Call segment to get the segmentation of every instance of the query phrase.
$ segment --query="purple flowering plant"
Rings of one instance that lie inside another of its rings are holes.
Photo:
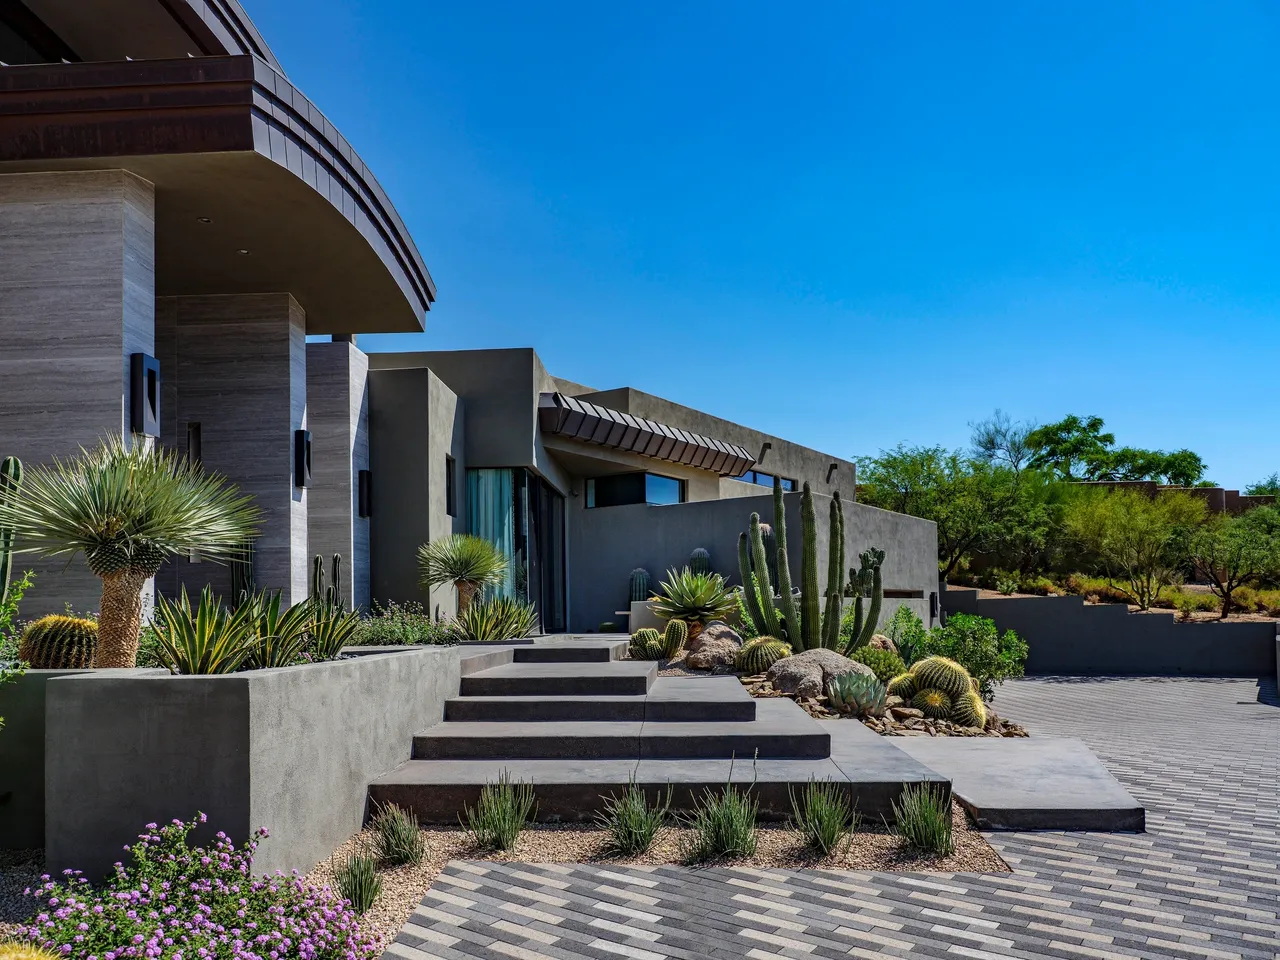
[[[56,883],[47,874],[39,887],[25,891],[40,901],[38,913],[23,932],[23,939],[76,960],[122,960],[129,957],[174,960],[370,960],[378,954],[376,939],[361,932],[351,905],[328,889],[306,885],[299,875],[254,876],[252,869],[254,851],[267,832],[259,829],[240,849],[221,831],[210,849],[188,844],[190,832],[207,819],[201,814],[189,823],[176,819],[165,826],[150,823],[130,848],[131,865],[115,864],[115,877],[95,887],[74,871],[64,871],[65,879]]]

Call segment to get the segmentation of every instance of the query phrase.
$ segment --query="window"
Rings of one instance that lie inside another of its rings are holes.
[[[754,470],[748,472],[738,479],[743,482],[764,486],[772,488],[774,484],[774,475]],[[784,477],[780,478],[782,490],[790,493],[796,489],[796,480]]]
[[[445,460],[445,489],[446,511],[450,517],[458,516],[456,500],[456,467],[453,456],[446,455]]]
[[[686,483],[679,479],[647,473],[631,473],[587,479],[585,493],[586,507],[590,508],[637,504],[668,505],[685,502],[687,498]]]

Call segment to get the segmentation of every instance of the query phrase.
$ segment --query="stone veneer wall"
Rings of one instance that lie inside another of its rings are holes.
[[[76,454],[81,446],[94,447],[104,435],[128,432],[129,357],[136,351],[154,355],[155,263],[154,189],[150,183],[122,170],[0,174],[0,382],[7,384],[0,414],[0,455],[18,455],[29,465]],[[63,609],[65,602],[82,611],[97,610],[101,586],[79,559],[67,567],[64,561],[40,562],[19,556],[18,569],[35,569],[38,580],[22,606],[26,618]]]

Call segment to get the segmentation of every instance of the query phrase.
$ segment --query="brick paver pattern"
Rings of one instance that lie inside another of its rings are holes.
[[[1004,684],[997,699],[998,710],[1041,734],[1076,736],[1084,740],[1148,810],[1146,834],[1059,833],[990,833],[987,838],[1014,871],[1010,874],[911,874],[743,869],[631,868],[576,864],[504,864],[452,861],[385,955],[405,960],[481,958],[636,960],[667,958],[818,958],[822,957],[1057,958],[1064,960],[1154,958],[1275,960],[1280,954],[1280,711],[1272,681],[1164,679],[1037,680]]]

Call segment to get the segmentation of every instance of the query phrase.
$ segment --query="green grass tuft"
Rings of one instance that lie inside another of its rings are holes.
[[[482,789],[476,807],[466,807],[466,826],[476,845],[484,849],[507,850],[513,847],[519,835],[536,813],[536,804],[531,783],[511,782],[509,773],[503,770],[496,784],[486,784]]]
[[[954,852],[951,809],[946,790],[941,785],[921,784],[916,786],[907,786],[902,792],[900,802],[894,802],[895,832],[911,846],[923,851],[940,855],[949,855]]]
[[[335,869],[335,878],[340,894],[351,903],[354,910],[362,915],[373,905],[381,891],[381,880],[377,873],[377,857],[365,851],[357,851],[348,856],[346,860]]]
[[[741,790],[733,786],[731,780],[718,792],[707,790],[704,798],[695,801],[694,811],[683,820],[683,824],[694,832],[685,844],[683,852],[686,863],[699,863],[722,858],[749,857],[755,853],[758,839],[756,825],[758,802],[748,790]]]
[[[825,856],[843,852],[852,840],[852,833],[860,825],[860,817],[846,791],[830,780],[821,782],[812,779],[799,793],[790,792],[793,814],[793,825],[805,838],[808,845]]]
[[[426,850],[425,840],[416,817],[413,813],[394,804],[386,804],[379,809],[371,823],[376,832],[375,849],[381,862],[391,865],[419,864],[423,860]]]
[[[609,855],[629,856],[648,851],[660,829],[665,824],[672,798],[672,789],[669,784],[665,796],[660,796],[657,803],[650,804],[644,792],[635,782],[634,775],[621,795],[604,798],[605,808],[597,819],[598,825],[609,833],[604,847]]]

